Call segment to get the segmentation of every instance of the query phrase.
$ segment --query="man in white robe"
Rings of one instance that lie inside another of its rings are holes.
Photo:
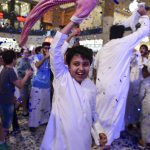
[[[91,80],[87,78],[88,74],[87,74],[80,83],[70,72],[71,68],[69,64],[66,66],[62,52],[67,46],[62,44],[69,44],[64,40],[67,40],[67,35],[70,31],[75,25],[74,21],[70,21],[66,27],[55,35],[53,42],[51,46],[50,56],[51,62],[51,67],[54,74],[54,79],[53,83],[54,89],[54,94],[53,98],[52,109],[50,117],[40,149],[43,150],[90,150],[92,142],[91,133],[91,129],[94,136],[96,137],[96,135],[100,136],[99,132],[104,133],[103,129],[102,129],[98,119],[98,116],[96,112],[96,88],[94,84]],[[77,53],[73,56],[78,56],[79,53]],[[106,143],[107,138],[103,138],[106,139],[104,143]],[[78,60],[75,62],[79,64]],[[80,11],[83,9],[79,9]],[[83,59],[84,60],[88,58]],[[93,2],[95,1],[90,1]],[[73,50],[75,49],[70,49]]]
[[[115,39],[110,40],[109,42],[105,44],[103,48],[98,52],[96,60],[97,68],[97,75],[96,84],[98,92],[97,97],[97,111],[99,115],[100,122],[103,127],[104,128],[108,138],[108,142],[107,145],[110,145],[113,141],[115,139],[119,137],[120,136],[120,132],[124,129],[124,117],[126,104],[126,100],[129,87],[129,75],[130,61],[134,47],[146,36],[149,34],[150,27],[150,23],[149,18],[146,14],[146,11],[144,7],[140,7],[134,15],[140,16],[140,20],[141,26],[138,30],[127,36],[123,37],[119,37]],[[118,34],[116,29],[116,35]]]

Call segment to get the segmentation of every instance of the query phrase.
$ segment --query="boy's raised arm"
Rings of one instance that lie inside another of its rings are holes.
[[[74,14],[71,18],[71,21],[59,32],[57,32],[56,36],[54,38],[53,42],[51,46],[50,54],[51,66],[52,69],[55,77],[57,78],[62,75],[65,71],[64,59],[63,58],[61,52],[62,46],[66,39],[67,39],[68,35],[71,31],[76,25],[76,24],[80,24],[90,13],[95,7],[97,2],[97,0],[80,0],[78,1],[77,2],[77,6],[76,10]]]

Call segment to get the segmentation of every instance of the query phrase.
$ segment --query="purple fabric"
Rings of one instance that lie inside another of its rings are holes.
[[[28,38],[28,35],[30,31],[33,26],[37,21],[38,20],[42,17],[44,13],[45,13],[52,7],[58,5],[67,3],[66,1],[68,0],[43,0],[41,1],[32,9],[27,18],[23,29],[21,35],[21,39],[20,46],[23,46],[26,42]],[[75,0],[69,0],[68,3],[71,2],[75,2]]]
[[[73,2],[77,4],[77,9],[74,15],[76,15],[78,17],[84,18],[88,16],[93,9],[95,8],[97,1],[98,0],[41,0],[31,11],[28,16],[25,23],[24,27],[22,31],[21,36],[20,46],[22,47],[26,42],[28,38],[28,35],[30,31],[33,26],[37,21],[39,19],[43,16],[43,14],[47,12],[48,10],[54,6],[61,5],[59,4],[64,4]]]

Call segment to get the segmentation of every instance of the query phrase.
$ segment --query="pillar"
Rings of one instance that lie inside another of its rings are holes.
[[[114,9],[115,5],[113,1],[109,0],[105,0],[105,2],[103,10],[103,18],[102,22],[103,30],[102,38],[103,40],[103,44],[107,43],[109,40],[109,31],[111,26],[112,26],[114,19]]]

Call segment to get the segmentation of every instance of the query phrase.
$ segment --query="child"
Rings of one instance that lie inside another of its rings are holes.
[[[116,139],[120,137],[120,133],[124,130],[125,124],[125,112],[126,102],[129,86],[129,76],[131,56],[135,46],[146,36],[149,35],[150,28],[150,24],[149,17],[145,14],[147,14],[146,8],[142,6],[137,10],[127,20],[134,25],[136,24],[132,22],[131,18],[137,18],[137,22],[139,20],[141,24],[140,28],[136,31],[124,37],[123,37],[126,25],[113,25],[110,29],[110,41],[104,45],[102,49],[97,53],[95,64],[97,64],[97,70],[96,87],[97,87],[96,106],[97,110],[101,124],[107,133],[108,141],[107,145],[110,146],[112,142]]]
[[[66,55],[66,62],[68,66],[66,66],[64,62],[64,58],[62,55],[61,51],[63,47],[62,46],[67,38],[67,34],[69,34],[71,30],[75,25],[75,24],[72,20],[65,28],[60,31],[62,32],[57,32],[52,44],[50,54],[52,62],[51,67],[54,74],[54,82],[53,80],[54,92],[51,115],[49,121],[40,149],[43,150],[90,150],[92,141],[91,134],[91,128],[97,135],[101,138],[100,145],[104,146],[107,141],[107,136],[103,133],[98,132],[103,131],[97,119],[97,115],[95,106],[96,102],[96,90],[95,86],[91,80],[87,78],[89,73],[90,65],[92,62],[93,57],[93,53],[91,49],[86,48],[82,46],[79,46],[68,49]]]
[[[142,81],[140,89],[140,93],[139,95],[140,99],[142,102],[142,109],[141,124],[142,141],[142,145],[145,146],[149,147],[150,149],[150,74],[147,70],[147,68],[145,65],[142,70],[143,76],[145,79]]]
[[[32,71],[27,69],[26,74],[22,80],[18,80],[17,77],[17,76],[13,68],[16,64],[16,55],[14,51],[12,50],[7,50],[3,52],[2,56],[4,63],[4,67],[1,72],[0,75],[0,113],[2,121],[2,125],[3,131],[2,129],[5,139],[8,134],[9,130],[9,129],[11,125],[13,117],[14,105],[14,98],[15,86],[19,87],[17,88],[21,88],[23,87],[25,83],[32,74]]]

